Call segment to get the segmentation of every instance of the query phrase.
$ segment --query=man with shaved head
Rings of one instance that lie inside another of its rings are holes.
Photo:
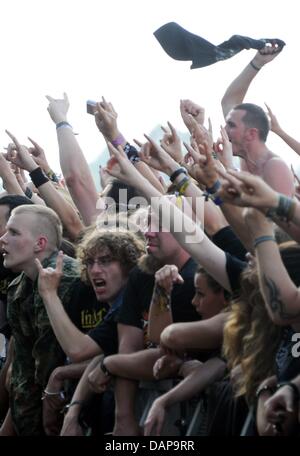
[[[64,363],[65,355],[56,339],[51,327],[43,302],[38,292],[38,271],[36,259],[40,261],[45,268],[55,268],[56,260],[62,237],[62,226],[60,220],[54,211],[46,207],[37,205],[16,207],[11,213],[6,226],[6,233],[0,238],[3,248],[4,266],[20,274],[9,286],[8,291],[7,310],[9,323],[11,327],[15,342],[10,389],[10,415],[6,419],[17,435],[43,435],[42,416],[42,396],[49,377],[54,368]],[[78,279],[77,261],[64,255],[62,276],[58,292],[60,298],[63,304],[67,305],[70,299],[73,286]]]

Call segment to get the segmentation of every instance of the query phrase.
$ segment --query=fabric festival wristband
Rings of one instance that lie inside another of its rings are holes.
[[[121,133],[120,135],[118,135],[115,139],[110,142],[116,147],[120,145],[121,145],[126,142],[125,139]]]
[[[206,190],[209,194],[213,194],[215,193],[219,190],[221,186],[221,182],[218,180],[217,180],[212,187],[208,188],[206,186]]]
[[[40,167],[38,167],[29,173],[31,179],[36,188],[40,187],[40,186],[49,181],[48,176],[47,178]]]

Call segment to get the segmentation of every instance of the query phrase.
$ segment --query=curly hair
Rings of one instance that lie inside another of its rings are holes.
[[[113,260],[119,261],[121,267],[124,274],[128,275],[131,269],[137,264],[138,260],[143,253],[145,253],[145,242],[135,234],[126,230],[119,230],[115,231],[95,230],[86,234],[80,243],[77,248],[77,256],[80,263],[81,277],[82,281],[89,284],[86,262],[87,259],[98,255],[101,250],[108,250]]]

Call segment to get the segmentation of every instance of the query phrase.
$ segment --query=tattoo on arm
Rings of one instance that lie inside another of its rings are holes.
[[[296,313],[291,313],[286,311],[285,306],[282,301],[280,296],[280,292],[275,282],[270,278],[269,279],[265,274],[263,280],[266,288],[268,292],[268,301],[270,308],[273,313],[279,313],[280,318],[288,320],[299,317],[300,315],[300,311]]]

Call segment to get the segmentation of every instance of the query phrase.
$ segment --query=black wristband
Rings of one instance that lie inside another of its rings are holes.
[[[40,167],[38,167],[29,173],[31,179],[36,188],[40,187],[40,186],[49,181],[49,180],[45,175]]]
[[[284,381],[286,382],[282,382],[278,384],[277,385],[277,390],[285,386],[289,386],[293,391],[294,401],[296,402],[300,401],[300,393],[298,387],[293,383],[289,381]]]
[[[178,176],[182,173],[185,173],[183,174],[187,175],[187,173],[186,169],[181,167],[182,168],[179,168],[171,174],[170,179],[171,182],[173,183]]]
[[[105,357],[103,357],[101,361],[100,367],[103,373],[107,376],[112,376],[112,375],[107,368],[104,363],[105,359]]]

